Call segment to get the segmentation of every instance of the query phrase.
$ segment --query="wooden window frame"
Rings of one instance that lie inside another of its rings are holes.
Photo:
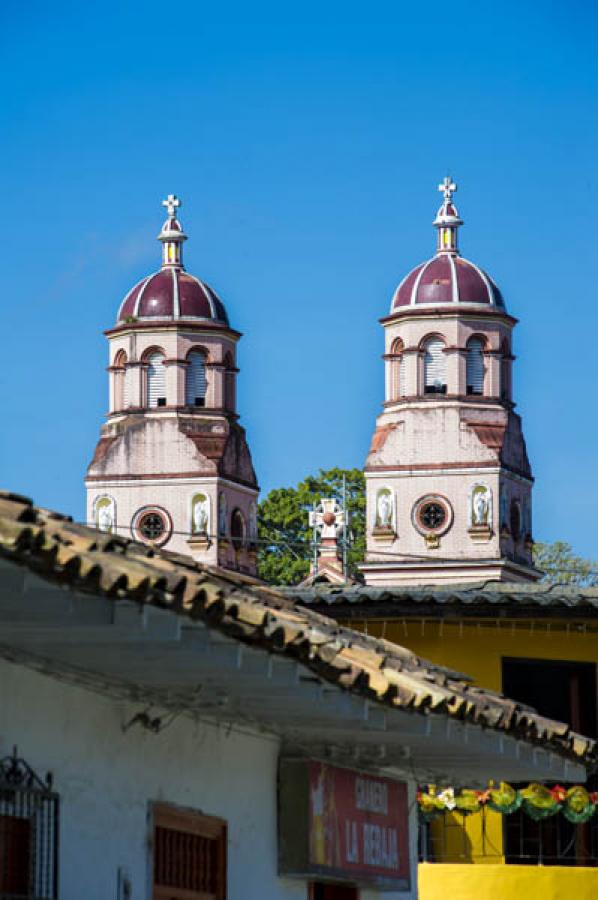
[[[226,900],[227,894],[227,822],[223,819],[211,816],[192,810],[157,802],[153,807],[153,821],[152,896],[153,900],[212,900]],[[218,851],[218,888],[216,894],[201,892],[174,887],[155,884],[155,836],[157,827],[198,836],[219,842]]]

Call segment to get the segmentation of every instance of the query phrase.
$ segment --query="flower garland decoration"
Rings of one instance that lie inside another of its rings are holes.
[[[551,788],[538,783],[530,783],[526,788],[516,789],[503,781],[497,786],[492,781],[486,790],[464,789],[457,793],[452,787],[439,788],[431,784],[418,789],[417,800],[420,812],[424,820],[429,822],[446,812],[457,812],[463,815],[469,815],[487,808],[504,815],[509,815],[520,809],[536,821],[553,816],[560,812],[572,823],[577,824],[585,823],[595,814],[598,807],[598,792],[589,792],[581,785],[565,788],[558,784]]]

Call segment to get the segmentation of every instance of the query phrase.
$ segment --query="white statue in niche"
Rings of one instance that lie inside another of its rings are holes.
[[[224,493],[220,493],[219,498],[218,523],[219,535],[224,536],[227,534],[227,502]]]
[[[207,496],[200,494],[194,498],[193,513],[193,530],[195,534],[207,534],[209,529],[209,502]]]
[[[479,485],[474,488],[472,495],[471,522],[473,526],[489,526],[491,518],[491,492],[485,485]]]
[[[376,507],[376,526],[380,528],[388,529],[392,528],[393,520],[393,505],[392,496],[390,490],[386,488],[378,492]]]
[[[103,532],[112,533],[115,528],[115,505],[113,500],[108,497],[104,497],[97,500],[95,506],[95,523],[97,528]]]

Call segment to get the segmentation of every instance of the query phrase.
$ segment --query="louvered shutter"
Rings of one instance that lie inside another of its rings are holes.
[[[432,339],[425,344],[424,363],[424,385],[427,392],[438,392],[443,393],[446,389],[446,360],[444,352],[444,342],[438,339]]]
[[[132,376],[132,370],[127,366],[121,376],[123,380],[122,385],[122,408],[127,409],[130,405],[130,399],[131,395],[130,384]]]
[[[405,359],[402,355],[398,361],[399,369],[399,396],[402,397],[406,396],[406,363]]]
[[[198,351],[194,351],[187,356],[189,364],[187,369],[186,384],[186,404],[189,406],[203,406],[205,402],[205,398],[207,386],[204,354]]]
[[[154,353],[148,357],[147,382],[148,407],[155,407],[165,405],[166,389],[165,368],[163,362],[163,355],[159,353]]]
[[[466,371],[466,385],[468,394],[483,394],[484,380],[484,367],[483,344],[480,339],[474,338],[467,344]]]

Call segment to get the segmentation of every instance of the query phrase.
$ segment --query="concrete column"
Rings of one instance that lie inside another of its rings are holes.
[[[129,404],[134,407],[142,407],[145,401],[144,392],[145,373],[147,369],[147,364],[139,362],[132,362],[125,365],[129,379]]]
[[[206,406],[210,408],[223,408],[224,404],[224,377],[225,367],[222,362],[206,363],[206,374],[208,383],[206,399]]]
[[[501,389],[500,379],[501,359],[501,355],[500,351],[486,351],[484,354],[485,371],[484,388],[484,395],[491,397],[500,397]]]
[[[188,365],[186,361],[177,359],[167,359],[163,361],[166,368],[166,398],[167,406],[175,406],[180,407],[185,405],[186,371]]]
[[[445,349],[447,384],[447,393],[452,395],[465,393],[465,370],[461,375],[461,364],[463,353],[457,348],[449,347]]]
[[[407,397],[417,396],[418,394],[423,393],[423,384],[420,384],[420,377],[421,361],[422,355],[418,348],[411,348],[403,350],[403,359],[405,367],[405,389]]]

